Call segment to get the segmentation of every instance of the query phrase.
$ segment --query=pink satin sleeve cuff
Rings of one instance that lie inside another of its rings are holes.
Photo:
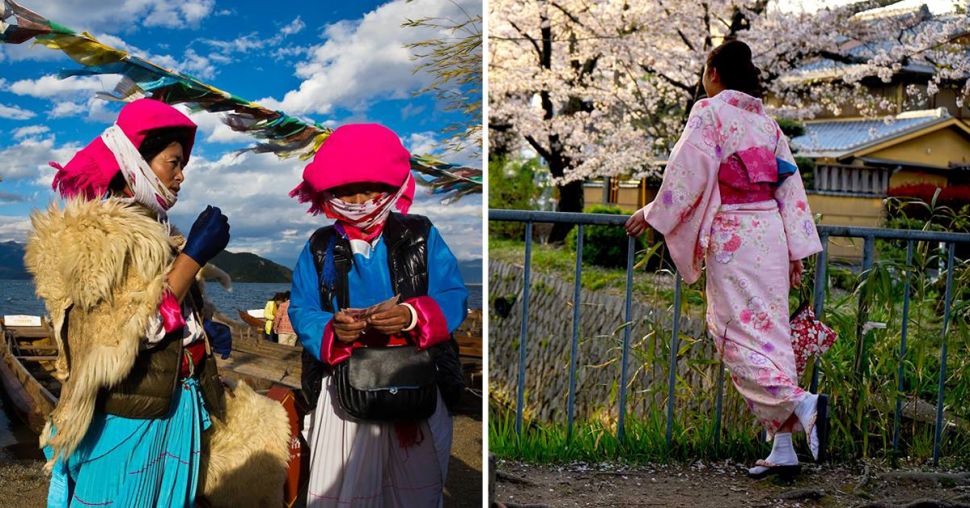
[[[415,310],[417,317],[417,324],[411,332],[414,342],[421,350],[445,341],[451,337],[448,330],[446,320],[440,308],[433,298],[428,296],[420,296],[406,301]]]
[[[186,323],[182,314],[180,305],[173,292],[169,289],[165,289],[161,302],[159,306],[159,311],[166,334],[171,333],[184,327]]]
[[[353,344],[341,341],[336,338],[333,328],[333,321],[327,323],[324,332],[321,344],[321,361],[329,365],[335,365],[349,358],[352,352]]]

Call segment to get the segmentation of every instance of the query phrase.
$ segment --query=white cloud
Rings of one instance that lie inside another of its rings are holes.
[[[187,107],[181,105],[176,107],[191,117],[192,121],[196,123],[198,127],[199,137],[207,142],[214,143],[241,143],[249,145],[255,141],[253,137],[244,133],[234,131],[225,124],[222,120],[223,113],[214,113],[202,111],[191,113]]]
[[[464,19],[463,8],[471,12],[481,11],[481,2],[477,0],[458,0],[451,2],[436,0],[395,0],[379,7],[355,21],[341,21],[326,26],[323,33],[326,41],[312,50],[309,59],[296,65],[296,75],[304,79],[299,89],[288,92],[280,101],[270,101],[269,106],[300,114],[316,113],[329,114],[336,106],[359,111],[376,99],[405,98],[431,81],[425,73],[413,73],[415,64],[405,44],[435,37],[443,37],[451,35],[427,29],[405,28],[400,25],[418,12],[423,16],[456,19]]]
[[[15,106],[11,106],[0,104],[0,118],[15,120],[26,120],[36,116],[34,112]]]
[[[68,59],[62,52],[52,50],[43,46],[26,43],[20,44],[5,44],[0,47],[0,62],[9,58],[10,62],[29,61],[53,61],[61,59]]]
[[[424,131],[420,132],[411,133],[407,139],[403,140],[403,144],[407,147],[412,154],[419,155],[433,155],[444,158],[449,162],[473,168],[482,168],[482,159],[481,154],[477,152],[477,148],[473,146],[465,146],[461,151],[455,152],[446,152],[446,145],[438,139],[439,133],[434,131]]]
[[[32,229],[29,219],[23,217],[13,216],[0,216],[0,241],[16,241],[22,243],[26,240],[27,236]]]
[[[55,171],[47,165],[51,160],[65,165],[82,146],[74,143],[58,146],[53,135],[42,139],[30,137],[23,139],[17,144],[6,147],[0,149],[0,177],[4,182],[25,179],[33,180],[37,183],[49,183]]]
[[[49,132],[50,129],[46,126],[40,125],[30,125],[32,126],[27,126],[16,129],[13,133],[13,138],[18,140],[27,137],[32,137]]]
[[[278,59],[286,57],[294,57],[308,54],[309,48],[296,46],[280,46],[287,37],[301,32],[306,25],[299,16],[292,21],[279,29],[278,33],[272,37],[261,38],[259,32],[254,32],[239,36],[231,40],[207,39],[199,39],[200,42],[216,50],[207,56],[211,60],[222,64],[229,63],[234,60],[233,56],[240,54],[250,57],[257,51],[270,50],[269,54]]]
[[[112,75],[102,76],[74,76],[62,79],[54,75],[46,75],[40,78],[19,80],[4,86],[4,89],[17,95],[28,96],[39,98],[70,97],[88,96],[100,91],[111,91],[120,80],[119,76]]]
[[[298,33],[302,31],[306,26],[299,15],[294,20],[285,26],[280,30],[280,33],[285,36],[293,35]]]
[[[133,29],[138,25],[149,26],[158,26],[175,29],[196,28],[203,19],[212,14],[216,0],[184,0],[177,2],[169,0],[109,0],[89,1],[80,6],[78,0],[23,0],[23,5],[41,15],[75,29],[91,31],[109,29],[116,29],[121,26]]]
[[[111,102],[95,97],[91,97],[85,100],[77,101],[68,100],[66,101],[56,101],[53,108],[48,113],[48,117],[53,118],[76,117],[81,117],[87,121],[99,123],[113,123],[117,117],[117,112],[109,108]]]
[[[441,147],[437,142],[434,132],[430,131],[420,132],[412,133],[404,143],[411,153],[416,154],[429,154]]]
[[[0,204],[5,204],[25,202],[29,199],[29,196],[10,192],[0,191]]]
[[[176,69],[181,70],[201,80],[208,80],[213,79],[216,75],[216,71],[215,66],[211,63],[209,58],[200,55],[191,48],[185,50],[183,64],[180,66],[175,66]]]

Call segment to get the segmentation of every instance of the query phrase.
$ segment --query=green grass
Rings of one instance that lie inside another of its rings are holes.
[[[533,242],[531,265],[538,273],[554,274],[566,282],[573,283],[575,278],[575,253],[566,248]],[[674,300],[673,278],[669,275],[651,273],[644,270],[636,270],[633,282],[633,295],[636,300],[657,305],[668,305]],[[607,268],[596,266],[584,262],[581,275],[581,287],[586,290],[597,291],[606,291],[612,294],[624,295],[626,288],[626,269]],[[489,258],[495,260],[518,265],[524,264],[524,241],[490,237],[489,242]],[[693,307],[704,303],[702,292],[694,291],[684,291],[684,303]],[[646,252],[639,252],[636,257],[638,263]],[[700,283],[693,287],[703,287]]]

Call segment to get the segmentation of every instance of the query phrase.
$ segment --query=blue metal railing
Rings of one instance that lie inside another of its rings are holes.
[[[533,223],[564,223],[578,226],[574,288],[573,320],[569,368],[569,385],[567,399],[567,436],[571,437],[574,423],[577,361],[579,334],[583,239],[584,225],[622,226],[628,217],[624,215],[489,209],[488,221],[525,222],[524,279],[520,333],[515,426],[516,434],[521,435],[524,403],[528,313]],[[954,266],[954,251],[956,243],[970,243],[970,234],[957,233],[841,226],[818,225],[818,231],[823,247],[817,258],[814,285],[814,309],[817,316],[822,315],[827,284],[828,245],[830,237],[863,238],[863,272],[872,268],[875,239],[905,241],[907,245],[906,258],[907,267],[912,265],[915,242],[939,242],[947,244],[944,314],[933,450],[933,464],[938,465],[942,431],[947,352],[947,333],[949,328]],[[672,437],[682,294],[682,278],[676,274],[670,351],[665,443],[672,444]],[[901,336],[898,373],[898,390],[896,398],[892,444],[894,456],[898,450],[904,385],[903,359],[906,355],[911,285],[911,274],[908,268],[905,272]],[[624,440],[631,326],[624,326],[621,366],[617,439]],[[625,311],[626,324],[632,322],[633,265],[635,250],[634,238],[629,238],[627,244]],[[718,445],[723,409],[723,363],[718,366],[718,376],[715,408],[714,445]],[[819,380],[818,360],[816,358],[809,391],[817,392]]]

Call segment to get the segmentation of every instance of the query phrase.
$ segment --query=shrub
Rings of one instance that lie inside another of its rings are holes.
[[[535,200],[539,197],[541,190],[535,183],[536,173],[540,166],[538,159],[511,161],[501,158],[489,160],[489,174],[488,179],[489,193],[488,208],[505,209],[517,209],[528,210],[534,207]],[[520,223],[496,221],[489,224],[489,235],[501,238],[522,239],[524,234],[524,225]]]
[[[583,262],[600,266],[624,268],[627,260],[626,256],[628,237],[623,227],[617,226],[608,226],[588,225],[584,227],[583,252]],[[626,215],[633,213],[614,206],[596,205],[589,208],[586,212],[607,214]],[[566,242],[570,251],[575,252],[578,233],[578,228],[574,228],[567,237]],[[637,251],[644,249],[646,245],[645,235],[641,235],[634,244]]]

